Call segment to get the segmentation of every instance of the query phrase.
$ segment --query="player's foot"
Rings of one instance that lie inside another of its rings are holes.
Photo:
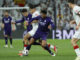
[[[57,53],[57,47],[55,45],[54,48],[55,53]]]
[[[21,53],[17,54],[22,57],[24,55]]]
[[[28,50],[22,50],[21,52],[20,50],[18,55],[21,56],[27,56],[29,54]]]
[[[22,53],[22,51],[19,51],[19,53]]]
[[[54,56],[56,56],[56,54],[51,55]]]
[[[79,56],[74,60],[80,60],[80,56]]]
[[[8,45],[5,45],[4,48],[8,48]]]
[[[13,48],[12,44],[11,46],[10,44],[10,48]]]

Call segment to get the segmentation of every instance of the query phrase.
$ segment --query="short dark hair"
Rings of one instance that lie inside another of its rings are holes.
[[[41,13],[46,14],[47,14],[47,10],[41,10]]]
[[[36,5],[29,4],[30,9],[33,9],[37,7]]]
[[[9,13],[9,10],[8,10],[3,11]]]
[[[22,9],[21,12],[27,12],[27,9]]]
[[[74,4],[74,0],[68,0],[68,3],[70,3]]]

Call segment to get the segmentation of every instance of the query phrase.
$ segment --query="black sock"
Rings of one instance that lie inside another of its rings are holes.
[[[25,48],[28,50],[30,50],[31,46],[32,45],[29,45]]]
[[[8,37],[5,37],[5,43],[7,46],[8,42]]]
[[[53,53],[49,48],[47,44],[44,48],[52,55],[53,55]]]
[[[12,46],[12,38],[10,38],[10,43]]]
[[[42,45],[40,43],[36,42],[34,42],[33,45]]]

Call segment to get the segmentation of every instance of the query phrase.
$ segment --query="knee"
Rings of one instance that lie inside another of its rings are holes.
[[[9,37],[6,35],[4,35],[4,37]]]
[[[72,45],[76,44],[78,40],[79,39],[72,39],[71,42]]]
[[[12,36],[8,37],[12,39]]]
[[[45,47],[46,45],[46,43],[42,43],[42,47]]]
[[[29,43],[29,44],[33,44],[35,42],[33,38],[32,37]]]
[[[74,44],[75,42],[75,40],[73,38],[71,41],[71,44]]]
[[[27,36],[24,36],[24,40],[28,39],[27,38]]]

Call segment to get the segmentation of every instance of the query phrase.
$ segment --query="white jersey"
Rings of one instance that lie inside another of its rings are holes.
[[[32,30],[30,31],[29,32],[30,35],[33,36],[37,30],[38,28],[38,23],[32,23]],[[39,11],[35,11],[32,15],[32,18],[34,18],[40,15],[40,12]]]
[[[80,16],[79,16],[76,14],[80,12],[80,7],[78,6],[74,6],[73,11],[73,16],[75,20],[77,25],[80,23]]]
[[[77,15],[80,11],[80,7],[78,6],[74,6],[73,11],[73,16],[75,21],[77,25],[80,23],[80,16],[78,15]],[[80,39],[80,27],[75,33],[73,36],[73,38],[75,38]]]
[[[35,11],[32,15],[32,18],[34,18],[40,15],[40,12],[39,11]]]

